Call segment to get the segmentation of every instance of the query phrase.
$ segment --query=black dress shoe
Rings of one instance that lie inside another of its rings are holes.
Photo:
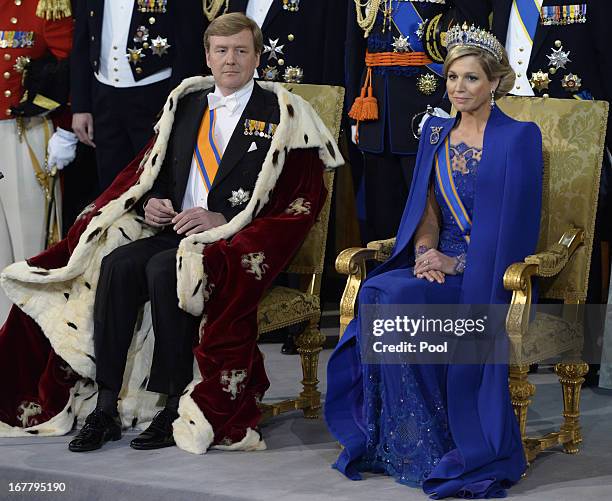
[[[75,438],[69,444],[69,450],[73,452],[82,452],[95,450],[101,448],[104,443],[110,440],[115,441],[121,439],[121,424],[118,416],[112,416],[100,409],[95,409],[86,419],[84,425]]]
[[[172,424],[178,417],[178,412],[165,408],[156,414],[148,428],[130,442],[130,446],[135,449],[140,450],[149,450],[173,446],[175,445]]]

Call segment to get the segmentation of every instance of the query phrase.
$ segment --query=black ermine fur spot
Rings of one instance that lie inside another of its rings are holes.
[[[64,292],[64,296],[66,299],[67,300],[69,299],[70,295],[67,291],[65,294]]]
[[[67,414],[70,414],[72,411],[71,407],[68,407],[67,410]]]
[[[334,149],[332,143],[328,141],[326,144],[328,150],[333,159],[337,158],[336,157],[336,154]]]
[[[49,271],[43,270],[41,271],[34,271],[31,273],[43,276],[45,276],[49,275]]]
[[[76,330],[78,330],[78,328],[75,324],[71,322],[67,322],[67,325],[73,329]]]
[[[130,241],[132,241],[132,240],[126,233],[122,227],[119,227],[119,229],[121,233],[124,238]]]
[[[102,232],[102,228],[96,228],[91,232],[87,238],[86,242],[88,243],[90,242],[98,235]]]
[[[192,420],[189,421],[190,424],[195,426],[195,422]]]
[[[153,157],[152,162],[152,166],[155,166],[158,156],[158,154],[155,154]]]
[[[91,286],[89,282],[84,282],[84,284],[86,287],[87,288],[90,290],[91,290]]]
[[[295,114],[295,112],[293,106],[290,104],[287,105],[287,110],[290,117],[293,118]]]
[[[280,152],[279,150],[275,150],[273,154],[272,161],[275,166],[277,165],[279,157]]]
[[[37,435],[39,433],[38,430],[26,430],[26,432],[33,435]]]
[[[174,100],[175,99],[171,98],[169,100],[168,110],[171,111],[173,108],[174,104]]]
[[[133,428],[135,428],[138,422],[138,418],[135,416],[132,421],[131,426]]]
[[[199,280],[192,294],[192,297],[196,295],[202,284],[202,280]]]
[[[178,269],[181,270],[182,268],[183,255],[179,257],[179,262]]]
[[[86,354],[86,355],[95,365],[96,361],[96,358],[93,356],[89,354]]]
[[[126,200],[124,204],[124,208],[125,210],[129,210],[134,204],[136,201],[137,200],[133,197],[132,197],[127,200]]]
[[[148,381],[148,377],[145,377],[145,378],[141,384],[140,387],[141,390],[144,390],[146,388]]]
[[[308,144],[309,140],[309,138],[307,134],[304,134],[304,140],[305,144]]]

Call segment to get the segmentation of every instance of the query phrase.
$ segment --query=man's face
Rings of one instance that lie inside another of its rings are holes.
[[[217,86],[223,95],[229,95],[243,87],[253,76],[255,70],[259,64],[260,54],[255,52],[253,37],[250,30],[246,29],[232,36],[209,36],[209,49],[206,53],[207,65],[211,70]]]

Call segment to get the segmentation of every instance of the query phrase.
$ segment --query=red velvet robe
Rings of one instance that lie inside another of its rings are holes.
[[[274,278],[286,267],[312,226],[327,196],[322,177],[323,169],[337,166],[343,161],[330,134],[308,104],[275,85],[268,86],[278,94],[282,115],[277,134],[256,185],[251,203],[227,225],[183,240],[178,252],[178,295],[185,310],[202,315],[199,343],[193,349],[199,371],[180,402],[178,420],[173,424],[177,445],[194,453],[202,453],[212,445],[234,449],[252,450],[266,447],[253,430],[261,419],[257,403],[269,386],[257,343],[257,305]],[[20,436],[26,434],[56,435],[68,432],[78,417],[82,419],[95,403],[95,362],[87,348],[91,334],[91,300],[97,280],[94,258],[134,239],[148,236],[152,232],[131,209],[137,199],[128,195],[151,184],[166,147],[158,143],[168,137],[173,117],[173,100],[212,81],[196,77],[186,81],[171,94],[159,125],[160,133],[78,220],[63,241],[27,262],[9,266],[2,275],[2,285],[11,291],[16,304],[0,332],[0,436]],[[120,410],[125,427],[149,421],[155,409],[142,410],[151,399],[140,400],[146,385],[136,378],[148,373],[147,332],[139,338],[135,333],[133,365],[139,366],[139,375],[130,379]],[[192,280],[201,284],[193,298],[184,298]],[[54,316],[61,308],[60,299],[79,305]],[[87,298],[79,306],[80,296]]]

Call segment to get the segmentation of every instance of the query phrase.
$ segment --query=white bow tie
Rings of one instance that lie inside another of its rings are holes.
[[[208,104],[210,109],[213,110],[217,108],[225,106],[232,115],[235,112],[239,105],[238,101],[234,94],[227,96],[218,96],[210,92],[207,97],[208,97]]]

